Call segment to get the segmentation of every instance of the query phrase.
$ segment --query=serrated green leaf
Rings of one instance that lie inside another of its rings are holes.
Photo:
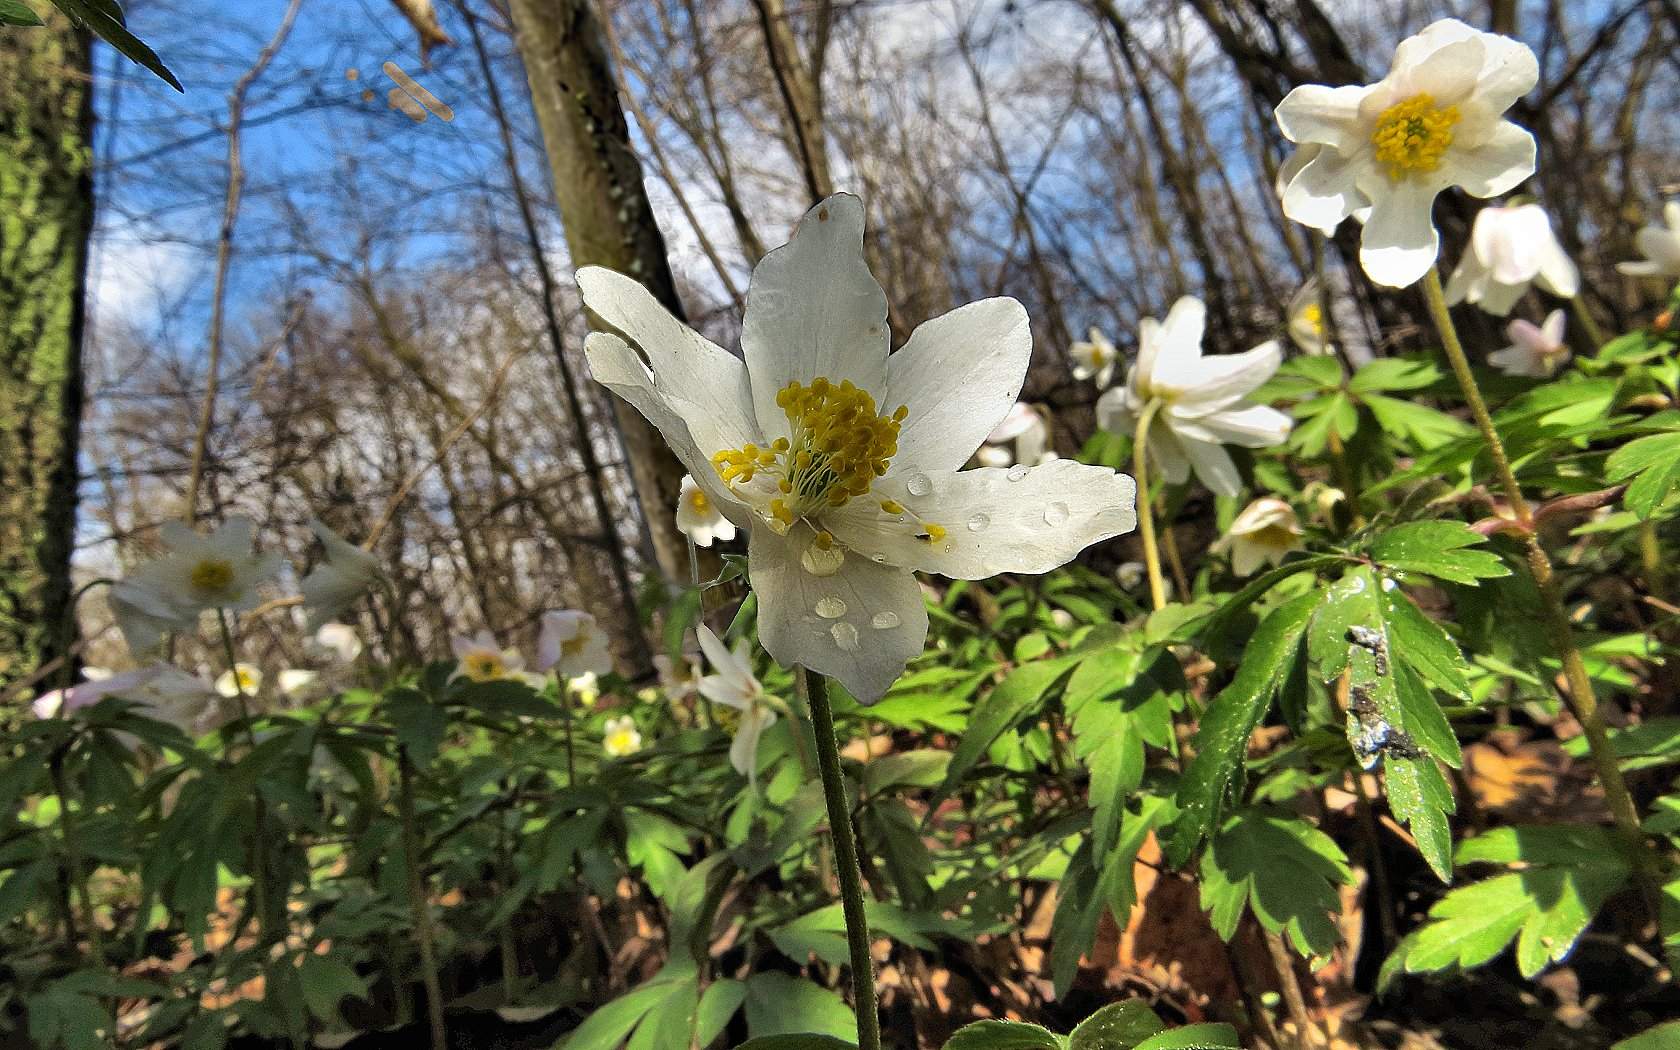
[[[1464,701],[1471,700],[1467,678],[1468,666],[1458,646],[1440,625],[1428,617],[1400,590],[1385,588],[1381,591],[1382,613],[1387,623],[1392,658],[1411,666],[1430,684]]]
[[[1159,1034],[1139,1044],[1134,1050],[1240,1050],[1241,1046],[1235,1028],[1225,1023],[1211,1022],[1183,1026]]]
[[[1068,1038],[1068,1050],[1132,1050],[1141,1042],[1164,1031],[1167,1027],[1146,1003],[1140,1000],[1132,999],[1104,1006],[1074,1028]]]
[[[1145,744],[1167,749],[1172,746],[1172,696],[1185,690],[1180,664],[1168,649],[1155,649],[1146,653],[1115,646],[1085,659],[1069,679],[1063,700],[1073,729],[1075,754],[1091,773],[1088,795],[1093,809],[1094,849],[1103,856],[1114,844],[1125,802],[1142,781],[1145,767]]]
[[[1327,956],[1339,939],[1333,916],[1341,910],[1337,887],[1354,881],[1344,854],[1330,837],[1302,820],[1246,810],[1232,816],[1214,837],[1200,865],[1202,905],[1212,912],[1214,927],[1226,941],[1233,937],[1245,903],[1268,931],[1286,934],[1295,949],[1304,956]]]
[[[1362,400],[1385,432],[1428,452],[1474,433],[1473,428],[1455,417],[1421,404],[1376,394],[1366,394]]]
[[[392,690],[384,696],[385,711],[392,724],[394,735],[399,744],[406,748],[410,757],[418,768],[427,768],[436,756],[448,726],[448,716],[445,710],[414,689],[404,687]]]
[[[1680,431],[1650,435],[1636,439],[1613,451],[1605,462],[1606,478],[1611,481],[1634,479],[1622,497],[1624,505],[1642,519],[1649,519],[1680,486]]]
[[[1421,521],[1397,525],[1379,534],[1370,544],[1369,553],[1374,561],[1390,569],[1420,573],[1449,581],[1469,584],[1483,578],[1507,576],[1511,570],[1491,551],[1466,549],[1485,543],[1486,539],[1463,523],[1451,521]]]
[[[976,704],[970,715],[968,727],[951,759],[944,782],[937,794],[943,796],[949,793],[966,773],[983,757],[994,742],[1009,728],[1039,710],[1050,692],[1070,670],[1077,658],[1062,657],[1025,664],[1013,670]]]
[[[1003,1020],[983,1020],[965,1026],[952,1035],[944,1045],[944,1050],[1061,1050],[1061,1043],[1054,1034],[1039,1025]]]
[[[1390,808],[1396,818],[1409,827],[1421,854],[1442,881],[1451,882],[1451,829],[1448,815],[1456,811],[1456,805],[1449,786],[1432,758],[1411,759],[1390,755],[1383,762],[1384,780]]]

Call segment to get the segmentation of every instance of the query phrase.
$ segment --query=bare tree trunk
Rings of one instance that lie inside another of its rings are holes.
[[[647,196],[641,167],[632,149],[598,17],[590,0],[511,0],[510,11],[549,162],[555,198],[562,216],[572,266],[602,265],[639,280],[679,319],[686,318],[677,294],[664,243]],[[684,470],[652,425],[614,401],[614,410],[658,565],[668,580],[687,576],[688,546],[673,520]]]
[[[770,65],[785,106],[792,142],[813,204],[831,195],[834,191],[828,160],[823,122],[820,71],[823,43],[809,64],[803,57],[783,0],[753,0],[764,32]],[[828,3],[816,4],[820,36],[824,42],[827,37],[827,20],[831,14]]]

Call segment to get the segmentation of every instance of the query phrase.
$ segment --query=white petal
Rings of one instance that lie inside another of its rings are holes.
[[[902,403],[910,410],[900,429],[894,467],[937,471],[954,470],[963,465],[1015,404],[1031,358],[1032,340],[1028,316],[1019,301],[1005,297],[973,302],[922,324],[887,362],[888,379],[880,403],[881,412],[891,412]]]
[[[1457,305],[1469,298],[1473,301],[1478,301],[1484,293],[1488,275],[1473,249],[1466,250],[1458,265],[1449,277],[1444,289],[1445,300],[1450,305]]]
[[[1478,100],[1497,112],[1503,112],[1536,85],[1539,75],[1538,61],[1532,50],[1520,41],[1494,34],[1484,34],[1484,63],[1476,90]]]
[[[802,218],[790,242],[768,253],[753,271],[747,295],[741,341],[751,379],[752,398],[764,436],[771,439],[787,434],[785,415],[776,404],[777,392],[794,380],[807,384],[821,375],[835,382],[847,379],[872,394],[882,390],[886,379],[888,340],[886,296],[869,271],[863,256],[864,212],[862,201],[852,194],[837,194],[816,205]]]
[[[1371,203],[1357,185],[1359,172],[1371,166],[1369,151],[1362,147],[1357,153],[1346,154],[1327,148],[1319,148],[1285,186],[1281,201],[1286,217],[1331,235],[1343,220]]]
[[[1096,400],[1095,411],[1099,428],[1110,433],[1125,435],[1131,435],[1135,429],[1137,417],[1132,401],[1131,392],[1125,388],[1118,387],[1107,390]]]
[[[762,733],[777,720],[775,713],[759,705],[754,705],[744,710],[730,748],[731,765],[742,775],[756,781],[758,744]]]
[[[1162,331],[1161,323],[1153,317],[1143,317],[1139,323],[1139,337],[1138,350],[1135,361],[1127,376],[1127,385],[1135,391],[1146,387],[1151,383],[1161,347]]]
[[[1193,364],[1201,359],[1201,347],[1206,325],[1206,306],[1200,299],[1193,296],[1183,296],[1174,303],[1160,329],[1154,365],[1150,377],[1152,383],[1161,384],[1163,375]]]
[[[1672,275],[1680,275],[1680,233],[1675,233],[1659,226],[1647,226],[1635,233],[1635,247],[1657,268],[1654,272]]]
[[[710,675],[698,679],[697,691],[708,700],[737,710],[746,710],[750,705],[748,698],[737,685],[721,675]]]
[[[1370,89],[1363,86],[1329,87],[1315,84],[1298,86],[1291,91],[1276,108],[1275,115],[1283,134],[1292,142],[1322,144],[1341,151],[1357,149],[1368,136],[1360,121],[1360,104]]]
[[[1460,147],[1456,142],[1444,155],[1442,173],[1472,196],[1483,198],[1493,197],[1507,192],[1532,175],[1535,169],[1536,149],[1533,135],[1509,121],[1499,121],[1480,141]]]
[[[1287,414],[1266,406],[1249,405],[1191,418],[1169,417],[1169,424],[1180,437],[1193,440],[1258,448],[1275,446],[1286,440],[1292,428],[1293,420]]]
[[[1177,391],[1179,395],[1170,408],[1174,415],[1196,417],[1228,406],[1269,380],[1281,365],[1283,353],[1281,344],[1273,340],[1241,353],[1199,357],[1174,373],[1158,368],[1157,388]]]
[[[1428,93],[1438,106],[1459,105],[1474,92],[1483,67],[1486,49],[1481,37],[1487,34],[1478,34],[1474,37],[1451,41],[1437,48],[1396,80],[1395,86],[1405,94]]]
[[[708,626],[699,624],[696,632],[702,651],[719,678],[742,697],[755,693],[757,684],[750,672],[750,667],[744,670],[738,660]]]
[[[958,579],[984,579],[1005,572],[1041,574],[1067,563],[1086,547],[1135,528],[1136,487],[1132,478],[1105,468],[1065,459],[1030,468],[970,470],[931,479],[932,491],[921,497],[908,492],[899,476],[885,479],[876,487],[927,521],[941,525],[947,533],[937,542],[925,538],[916,521],[882,511],[877,500],[855,499],[823,516],[822,523],[845,545],[864,557],[884,556],[888,563]]]
[[[749,569],[752,587],[758,598],[760,643],[783,667],[803,666],[836,679],[862,703],[878,701],[923,647],[928,629],[921,588],[910,571],[874,562],[859,553],[848,554],[838,572],[828,576],[815,576],[801,565],[801,555],[814,538],[810,528],[798,525],[783,537],[764,527],[750,530]],[[825,612],[840,612],[837,616],[818,615],[819,601]]]
[[[1554,237],[1542,251],[1538,281],[1541,287],[1552,294],[1562,298],[1574,298],[1580,291],[1580,271]]]
[[[1241,479],[1234,463],[1222,445],[1187,439],[1180,436],[1179,443],[1198,479],[1216,495],[1237,496],[1241,489]]]
[[[1191,462],[1182,443],[1165,420],[1158,417],[1152,423],[1149,431],[1147,452],[1150,472],[1159,474],[1170,484],[1184,484],[1191,476]]]
[[[1403,180],[1393,186],[1389,192],[1373,199],[1373,211],[1363,231],[1360,256],[1362,267],[1375,282],[1392,287],[1406,287],[1419,280],[1435,261],[1438,251],[1438,235],[1432,220],[1432,206],[1438,191],[1429,184]]]
[[[1409,73],[1440,49],[1454,43],[1477,38],[1486,34],[1457,19],[1445,18],[1432,23],[1416,34],[1401,41],[1396,48],[1391,67],[1395,73]]]

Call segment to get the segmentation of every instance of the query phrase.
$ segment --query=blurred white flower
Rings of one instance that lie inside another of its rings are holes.
[[[1572,355],[1563,341],[1566,322],[1564,311],[1560,309],[1551,312],[1540,327],[1521,319],[1512,320],[1505,331],[1512,344],[1488,355],[1488,362],[1506,375],[1539,378],[1549,378]]]
[[[610,719],[605,723],[603,739],[603,749],[608,756],[616,758],[627,756],[641,750],[642,738],[632,716],[626,715],[621,717]]]
[[[477,682],[492,681],[510,677],[524,668],[524,661],[516,649],[502,649],[490,631],[482,630],[472,638],[458,636],[452,639],[452,649],[458,661],[456,676],[463,676]]]
[[[663,652],[652,657],[661,688],[669,701],[675,703],[682,702],[697,693],[701,671],[697,657],[674,662]]]
[[[1286,501],[1272,497],[1263,497],[1252,502],[1238,515],[1224,535],[1211,546],[1213,553],[1230,553],[1233,574],[1245,577],[1253,574],[1264,564],[1278,565],[1290,551],[1300,548],[1302,531],[1296,513]]]
[[[318,519],[311,518],[308,526],[324,546],[325,558],[300,582],[300,590],[309,618],[310,629],[317,628],[345,611],[381,577],[380,562],[375,555],[341,538]]]
[[[287,668],[280,671],[277,676],[278,688],[282,695],[294,702],[308,697],[321,682],[322,677],[319,671],[309,669]]]
[[[1632,276],[1660,276],[1680,278],[1680,201],[1670,201],[1663,207],[1664,224],[1652,223],[1636,232],[1635,245],[1645,258],[1641,260],[1617,263],[1618,272]]]
[[[364,646],[355,629],[349,625],[335,622],[323,624],[316,630],[312,640],[312,648],[324,656],[344,665],[352,664],[363,651]]]
[[[1147,569],[1143,562],[1135,561],[1127,561],[1120,564],[1115,571],[1116,580],[1122,588],[1128,590],[1135,589],[1146,579]]]
[[[162,557],[143,564],[111,588],[108,601],[132,651],[153,649],[163,633],[195,627],[199,613],[212,607],[236,612],[253,608],[260,602],[259,588],[275,576],[281,564],[278,554],[252,554],[253,522],[247,517],[232,517],[208,537],[179,522],[165,522],[159,530],[167,551]]]
[[[545,612],[542,617],[535,666],[538,670],[555,672],[562,681],[587,673],[603,674],[611,671],[613,666],[608,637],[591,614],[573,609]]]
[[[1325,304],[1317,276],[1309,278],[1293,296],[1287,309],[1287,330],[1292,340],[1304,353],[1317,356],[1333,353],[1334,348],[1329,335],[1329,329],[1324,310]]]
[[[1532,283],[1537,283],[1543,290],[1562,298],[1573,298],[1579,291],[1579,272],[1555,237],[1547,214],[1537,203],[1512,207],[1488,207],[1481,210],[1474,221],[1470,245],[1446,284],[1445,295],[1449,305],[1467,301],[1496,316],[1506,316]]]
[[[1018,464],[1032,466],[1053,461],[1059,458],[1053,449],[1049,449],[1050,429],[1039,411],[1026,402],[1017,402],[1005,417],[989,434],[976,454],[979,464],[988,467],[1009,467]]]
[[[593,672],[585,672],[566,679],[565,687],[568,692],[577,699],[580,705],[584,707],[591,707],[599,700],[600,692],[598,675]]]
[[[700,678],[698,691],[709,700],[738,711],[740,716],[730,751],[730,763],[742,775],[756,782],[758,744],[762,733],[777,720],[776,706],[753,674],[747,640],[743,638],[732,653],[706,625],[700,625],[697,632],[702,649],[716,674]]]
[[[1070,350],[1075,363],[1072,372],[1075,380],[1084,380],[1094,377],[1099,390],[1107,388],[1111,380],[1119,355],[1117,348],[1098,328],[1093,327],[1088,330],[1087,340],[1074,342]]]
[[[1256,448],[1277,445],[1286,439],[1293,424],[1289,416],[1269,407],[1249,404],[1244,398],[1274,374],[1282,362],[1282,348],[1274,339],[1241,354],[1204,357],[1201,346],[1205,325],[1205,305],[1197,298],[1186,296],[1175,302],[1164,323],[1145,317],[1140,324],[1138,357],[1123,386],[1108,390],[1095,405],[1101,428],[1127,436],[1133,435],[1143,412],[1153,402],[1158,403],[1148,432],[1148,455],[1168,481],[1181,484],[1193,473],[1214,493],[1233,497],[1241,490],[1240,476],[1224,444]]]
[[[260,669],[254,665],[242,662],[236,662],[234,667],[222,673],[216,680],[215,688],[222,697],[253,696],[260,690],[264,677]]]
[[[138,713],[172,725],[190,737],[210,730],[219,717],[219,691],[209,683],[172,665],[160,662],[135,670],[118,673],[43,695],[32,703],[32,712],[39,718],[62,717],[95,704],[105,697],[114,696],[134,703],[143,709]],[[129,734],[117,734],[126,746],[133,747],[136,742]]]
[[[1017,398],[1032,353],[1029,320],[1020,304],[1004,297],[980,301],[925,322],[890,359],[886,298],[863,259],[864,207],[857,197],[839,193],[808,211],[790,243],[767,254],[752,273],[741,336],[744,361],[681,325],[636,281],[595,266],[576,275],[587,307],[614,332],[592,332],[585,347],[594,378],[635,406],[660,432],[722,514],[749,531],[749,564],[762,644],[779,663],[833,676],[864,704],[878,700],[925,643],[928,619],[915,571],[976,580],[1003,572],[1040,573],[1064,564],[1086,546],[1135,527],[1132,480],[1102,467],[1061,460],[1031,468],[960,470]]]
[[[676,524],[679,530],[699,547],[710,547],[715,540],[727,542],[736,538],[736,526],[726,518],[692,476],[686,475],[682,480],[676,516]]]
[[[1506,193],[1534,172],[1536,147],[1531,134],[1502,117],[1505,111],[1538,81],[1538,64],[1532,51],[1518,41],[1477,30],[1455,19],[1443,19],[1399,44],[1387,77],[1372,86],[1299,85],[1277,106],[1276,117],[1285,137],[1300,145],[1305,159],[1293,158],[1281,201],[1287,217],[1330,234],[1343,220],[1368,207],[1359,255],[1364,269],[1379,284],[1402,288],[1419,280],[1437,259],[1439,238],[1431,216],[1434,199],[1445,188],[1457,185],[1473,197],[1487,198]]]

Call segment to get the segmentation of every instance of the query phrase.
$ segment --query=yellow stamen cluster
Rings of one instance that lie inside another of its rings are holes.
[[[785,525],[827,507],[839,507],[853,497],[869,493],[875,479],[884,475],[896,450],[899,430],[909,410],[903,405],[890,415],[879,413],[872,395],[846,380],[836,384],[820,376],[808,387],[795,380],[778,392],[776,401],[789,421],[792,437],[779,439],[768,449],[749,443],[740,448],[721,451],[712,456],[712,464],[727,485],[750,483],[760,472],[775,478],[779,494],[769,504],[770,515]]]
[[[1323,312],[1321,306],[1315,302],[1304,307],[1299,314],[1299,319],[1313,331],[1320,334],[1324,332]]]
[[[194,588],[206,591],[222,591],[234,581],[234,571],[232,565],[227,561],[215,559],[205,559],[193,566],[189,575],[190,581]]]
[[[710,509],[711,501],[704,491],[697,488],[691,493],[690,500],[691,504],[694,511],[701,514],[707,513]]]
[[[464,661],[464,668],[468,677],[476,681],[487,681],[496,679],[502,676],[503,668],[501,661],[498,657],[487,653],[470,655]]]
[[[1431,172],[1440,166],[1442,156],[1453,141],[1453,128],[1461,118],[1457,106],[1436,106],[1431,94],[1421,93],[1388,107],[1378,116],[1372,138],[1377,162],[1386,168],[1391,179],[1400,180],[1411,174]]]

